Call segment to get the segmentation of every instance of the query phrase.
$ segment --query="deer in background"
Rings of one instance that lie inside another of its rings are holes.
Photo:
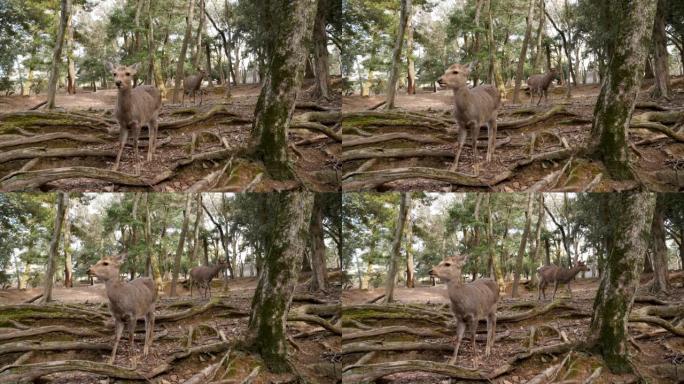
[[[479,174],[479,160],[477,152],[477,141],[481,127],[486,125],[488,129],[488,144],[486,161],[490,163],[495,149],[495,145],[497,126],[497,110],[500,104],[500,94],[494,85],[482,85],[469,89],[467,84],[468,76],[477,63],[473,62],[467,66],[459,64],[452,64],[438,80],[440,86],[452,89],[454,96],[454,115],[457,123],[458,145],[454,162],[450,168],[451,172],[457,170],[460,157],[466,138],[468,129],[471,133],[473,156],[475,167],[475,173]]]
[[[149,85],[132,88],[133,77],[140,68],[140,62],[129,66],[120,65],[116,66],[111,63],[106,63],[107,70],[111,72],[114,77],[116,86],[118,90],[116,107],[114,113],[120,127],[120,144],[113,170],[118,170],[122,154],[131,129],[134,143],[134,153],[136,164],[136,174],[139,174],[139,163],[138,142],[141,126],[146,125],[149,131],[149,140],[147,161],[152,161],[154,152],[158,126],[158,116],[162,104],[161,95],[158,89]]]
[[[202,297],[206,297],[208,290],[209,294],[209,297],[211,297],[211,293],[210,284],[213,278],[217,276],[221,270],[225,269],[228,265],[227,261],[219,260],[218,263],[212,266],[200,266],[192,268],[189,273],[190,275],[190,293],[192,298],[192,289],[193,285],[198,284],[198,290],[204,285],[205,291]]]
[[[465,330],[465,322],[471,323],[473,353],[476,354],[476,332],[479,319],[486,318],[487,322],[487,338],[485,352],[485,356],[489,355],[494,342],[496,326],[496,313],[499,294],[499,287],[495,281],[488,278],[478,279],[469,283],[461,283],[462,269],[467,260],[467,256],[453,256],[447,258],[429,272],[430,276],[439,278],[447,283],[448,295],[452,312],[456,321],[457,338],[453,356],[448,364],[455,364],[459,349]]]
[[[547,73],[543,74],[539,74],[530,76],[527,80],[528,85],[530,93],[530,104],[533,104],[534,95],[539,93],[539,100],[537,104],[538,106],[540,103],[543,95],[545,99],[545,103],[548,103],[548,89],[551,83],[555,79],[557,79],[559,74],[556,68],[551,68]]]
[[[205,70],[200,68],[197,74],[185,77],[183,84],[184,91],[183,94],[182,103],[184,103],[184,98],[186,94],[192,95],[193,99],[193,103],[196,103],[196,93],[200,92],[200,106],[202,103],[203,95],[201,90],[201,86],[203,79],[207,74]]]
[[[154,281],[148,277],[137,278],[129,282],[121,282],[119,270],[127,255],[125,253],[117,256],[105,256],[94,265],[89,268],[88,273],[104,281],[110,309],[115,325],[115,339],[109,364],[113,364],[125,322],[128,322],[131,350],[134,350],[134,335],[137,319],[145,317],[145,338],[143,356],[147,356],[153,337],[155,317],[154,313],[157,296],[157,292]]]
[[[554,283],[554,290],[552,300],[555,300],[555,295],[559,284],[566,284],[570,296],[572,299],[572,292],[570,286],[571,281],[575,278],[576,275],[582,271],[588,271],[589,269],[583,261],[578,261],[577,265],[569,269],[560,267],[553,265],[544,266],[537,269],[537,272],[539,276],[538,297],[538,301],[541,300],[542,295],[546,301],[545,292],[546,286],[550,283]]]

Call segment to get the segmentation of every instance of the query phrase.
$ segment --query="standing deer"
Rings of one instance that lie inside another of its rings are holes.
[[[192,289],[193,285],[198,284],[198,291],[202,285],[205,287],[205,291],[202,297],[206,297],[208,290],[209,294],[209,297],[211,297],[211,293],[210,284],[212,279],[216,277],[221,270],[225,269],[228,265],[227,261],[219,260],[218,263],[212,266],[200,266],[192,268],[189,273],[191,277],[190,288],[190,293],[192,298]]]
[[[580,271],[588,271],[589,269],[583,261],[578,261],[577,265],[569,269],[560,267],[553,265],[544,266],[537,269],[537,272],[539,276],[538,297],[538,301],[541,300],[542,294],[545,301],[545,292],[546,286],[550,283],[554,283],[554,290],[552,300],[555,300],[555,295],[559,284],[566,284],[570,296],[572,299],[572,292],[570,286],[571,282]]]
[[[119,276],[119,268],[127,256],[125,253],[117,256],[105,256],[94,265],[89,268],[88,273],[95,276],[104,282],[109,303],[109,308],[115,323],[115,340],[109,364],[114,362],[118,346],[124,327],[124,323],[128,322],[131,350],[134,350],[134,335],[137,319],[145,317],[145,338],[143,356],[147,356],[153,337],[155,318],[154,314],[157,292],[154,281],[148,277],[137,278],[129,282],[121,282]]]
[[[490,354],[494,341],[496,326],[496,317],[497,303],[499,296],[499,287],[495,281],[488,278],[478,279],[469,283],[461,283],[462,268],[468,256],[453,256],[447,258],[429,272],[430,276],[434,276],[446,281],[451,308],[456,321],[457,339],[454,349],[454,354],[448,364],[455,364],[465,328],[465,323],[469,321],[472,333],[473,354],[476,354],[476,332],[479,319],[486,318],[487,322],[487,336],[485,356]]]
[[[543,95],[545,99],[545,103],[548,103],[548,89],[551,83],[555,79],[557,79],[559,74],[556,68],[551,68],[547,73],[543,74],[539,74],[530,76],[527,80],[528,85],[530,93],[530,104],[533,104],[534,95],[539,93],[539,100],[537,104],[538,106],[540,103]]]
[[[201,89],[201,85],[203,80],[207,73],[204,69],[199,69],[197,74],[185,77],[183,83],[184,93],[183,91],[182,103],[184,103],[184,98],[186,94],[192,95],[193,99],[193,103],[196,103],[196,93],[200,93],[200,105],[202,104],[203,96]]]
[[[141,126],[146,125],[149,131],[149,140],[147,161],[152,161],[154,152],[158,126],[158,117],[162,102],[159,90],[153,86],[140,86],[132,88],[133,77],[140,68],[140,62],[130,66],[120,65],[116,66],[111,63],[106,63],[106,67],[114,77],[116,86],[118,90],[117,97],[117,102],[114,114],[120,126],[120,144],[113,170],[118,170],[122,154],[131,129],[134,143],[134,152],[136,164],[136,174],[139,174],[138,142]]]
[[[454,113],[457,124],[458,138],[458,148],[456,152],[454,162],[450,168],[451,172],[457,170],[460,157],[466,138],[468,129],[471,133],[473,156],[475,167],[475,173],[479,174],[479,160],[477,152],[477,141],[481,127],[488,126],[488,145],[486,161],[490,163],[495,149],[495,145],[497,126],[497,110],[500,104],[500,95],[496,87],[489,85],[482,85],[469,89],[467,85],[468,75],[477,63],[473,62],[467,66],[456,64],[451,65],[438,80],[440,86],[452,89],[454,96]]]

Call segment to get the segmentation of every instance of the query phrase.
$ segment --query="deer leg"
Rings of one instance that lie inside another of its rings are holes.
[[[541,291],[543,283],[540,281],[538,285],[538,296],[537,300],[540,301],[541,299]]]
[[[488,127],[488,145],[486,159],[488,163],[492,161],[492,157],[495,150],[497,130],[497,122],[495,117],[489,120]]]
[[[138,122],[134,122],[133,124],[132,122],[132,131],[134,146],[135,167],[136,167],[135,173],[138,175],[140,174],[139,153],[138,143],[141,126]]]
[[[570,298],[572,299],[572,292],[570,287],[570,283],[569,281],[566,285]]]
[[[557,279],[554,283],[554,291],[553,293],[552,300],[555,300],[555,297],[558,286],[558,282]]]
[[[112,349],[112,353],[108,362],[109,364],[113,364],[116,354],[120,338],[122,334],[124,326],[123,322],[117,319],[115,319],[115,340],[114,345]]]
[[[123,151],[125,147],[126,142],[128,138],[128,127],[124,126],[125,125],[120,125],[120,141],[119,148],[116,159],[113,169],[114,171],[118,170]]]
[[[471,318],[470,324],[472,335],[472,340],[473,354],[477,356],[476,341],[476,337],[477,331],[478,321],[477,317],[473,316]]]
[[[455,364],[460,346],[465,330],[465,325],[464,321],[457,319],[457,330],[456,328],[457,334],[457,338],[456,343],[454,347],[454,353],[452,357],[449,362],[450,366],[451,365]]]
[[[477,147],[477,142],[480,130],[480,126],[476,122],[472,121],[469,124],[470,132],[471,130],[472,142],[473,155],[474,171],[475,175],[479,175],[479,159]]]
[[[496,312],[494,311],[487,316],[487,339],[485,352],[485,356],[489,356],[491,352],[491,348],[493,345],[495,340],[496,318]]]
[[[128,327],[129,335],[129,340],[130,348],[133,353],[134,349],[134,335],[137,321],[138,320],[131,316],[129,319]]]
[[[457,170],[460,157],[463,147],[464,146],[467,134],[467,129],[466,131],[465,127],[459,126],[458,135],[458,146],[456,151],[454,163],[452,165],[449,170],[451,171],[455,171]]]
[[[146,330],[145,341],[143,352],[143,356],[147,356],[149,352],[149,348],[152,342],[153,338],[154,326],[155,320],[154,311],[150,310],[145,316],[145,326]]]
[[[156,140],[158,129],[158,122],[156,117],[148,122],[149,138],[148,149],[147,160],[148,162],[153,160],[154,152],[155,150]]]

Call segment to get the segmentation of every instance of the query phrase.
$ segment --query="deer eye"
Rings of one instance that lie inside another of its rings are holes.
[[[445,263],[445,266],[449,267],[450,265],[451,267],[451,263]]]
[[[130,73],[128,72],[126,72],[126,76],[130,76]]]
[[[104,267],[105,266],[109,265],[109,263],[107,262],[103,262]]]
[[[451,72],[454,74],[458,74],[459,72],[455,70]]]

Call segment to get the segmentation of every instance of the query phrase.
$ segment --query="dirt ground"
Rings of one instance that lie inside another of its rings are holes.
[[[563,286],[558,289],[557,298],[575,308],[571,310],[557,309],[542,315],[517,322],[499,322],[497,326],[498,338],[489,357],[484,356],[485,340],[477,339],[477,355],[473,353],[468,328],[465,333],[456,365],[460,367],[477,369],[483,372],[492,372],[517,355],[528,350],[530,330],[534,326],[541,334],[534,346],[552,345],[560,342],[559,334],[550,330],[549,326],[565,333],[571,342],[583,340],[589,327],[591,313],[598,283],[598,279],[578,279],[572,283],[572,299]],[[633,358],[642,375],[650,379],[652,383],[673,383],[660,377],[649,368],[659,364],[684,364],[684,338],[642,323],[629,323],[630,334],[641,349],[640,353],[632,348]],[[398,304],[411,307],[432,309],[442,314],[449,311],[445,284],[435,286],[420,286],[413,289],[396,287],[394,294]],[[490,382],[500,384],[514,384],[526,382],[553,364],[558,364],[563,357],[548,355],[518,363],[513,370]],[[582,383],[600,363],[595,357],[575,351],[567,373],[561,373],[554,382]],[[427,360],[445,363],[451,358],[451,352],[441,351],[419,350],[402,352],[382,352],[365,364],[404,360]],[[529,291],[523,287],[520,298],[511,299],[511,287],[508,283],[505,293],[500,296],[497,315],[517,313],[538,306],[536,289]],[[449,383],[442,375],[418,372],[394,374],[384,377],[382,382],[396,384],[421,383]],[[365,303],[383,294],[385,290],[381,288],[370,291],[354,289],[342,291],[343,317],[346,306]],[[450,332],[448,338],[430,338],[397,333],[386,335],[364,341],[379,343],[395,341],[422,341],[432,343],[453,343],[454,332]],[[381,321],[363,323],[374,327],[398,325],[408,325],[414,329],[436,329],[436,325],[416,320],[386,319]],[[636,378],[631,375],[613,375],[604,368],[600,377],[593,383],[633,383]],[[681,301],[684,296],[682,281],[683,273],[677,273],[678,288],[660,299],[671,302]],[[362,357],[363,353],[344,354],[343,365],[348,366]],[[552,286],[547,292],[547,300],[540,303],[545,306],[551,302]],[[486,334],[485,322],[479,322],[478,334]],[[344,328],[345,334],[360,329]],[[635,309],[648,304],[635,302]],[[649,294],[641,288],[638,295]],[[644,283],[650,279],[645,274],[642,279]]]
[[[386,190],[465,191],[474,190],[487,190],[505,192],[526,190],[552,172],[560,170],[569,159],[535,161],[530,164],[520,164],[534,155],[541,155],[568,148],[576,148],[588,143],[595,104],[601,86],[595,84],[573,87],[571,100],[565,99],[565,88],[557,85],[549,92],[548,105],[543,99],[540,106],[530,105],[530,96],[522,94],[522,104],[511,104],[512,90],[507,90],[507,97],[499,111],[498,123],[518,121],[550,111],[555,106],[565,107],[562,111],[536,123],[519,127],[499,127],[497,137],[498,144],[491,163],[484,163],[486,148],[486,127],[480,131],[479,157],[480,169],[478,179],[483,186],[456,185],[449,182],[423,178],[409,178],[383,183],[369,189]],[[446,171],[453,161],[453,153],[456,147],[456,134],[454,130],[452,101],[453,95],[449,89],[435,92],[421,91],[411,96],[401,93],[397,95],[395,112],[412,114],[415,119],[406,121],[399,116],[391,119],[378,117],[378,123],[369,122],[368,117],[353,119],[343,124],[345,143],[342,158],[344,190],[356,190],[360,171],[365,175],[380,174],[382,170],[425,167]],[[677,174],[684,166],[684,143],[645,129],[630,129],[630,141],[635,144],[632,153],[639,179],[652,190],[674,191],[684,188],[684,181]],[[603,163],[587,158],[574,158],[567,170],[545,191],[580,191],[601,173],[600,181],[591,187],[591,191],[606,192],[636,188],[636,182],[622,182],[609,179]],[[446,151],[445,155],[437,156],[424,155],[395,157],[384,155],[371,165],[367,164],[368,157],[348,159],[350,153],[365,150],[379,153],[407,149]],[[356,96],[343,96],[343,110],[346,114],[367,111],[385,99],[384,95],[366,97]],[[382,135],[392,133],[401,133],[437,139],[426,143],[399,138],[370,144],[349,146],[349,140]],[[684,111],[684,82],[677,81],[672,101],[658,101],[658,105],[671,111]],[[468,176],[475,176],[472,150],[467,142],[460,159],[458,172]],[[652,102],[648,97],[648,80],[638,98],[638,103]],[[431,124],[428,118],[449,122],[443,126]],[[654,110],[639,107],[634,112],[634,116]],[[533,135],[535,139],[534,153],[530,151]],[[678,130],[683,121],[669,127]]]
[[[299,182],[282,182],[271,180],[263,175],[264,171],[259,165],[243,160],[240,151],[247,147],[260,86],[247,84],[232,87],[232,98],[226,101],[223,87],[217,86],[206,89],[202,105],[194,104],[187,96],[183,105],[164,100],[160,115],[160,124],[154,161],[146,162],[148,133],[146,127],[141,130],[140,153],[140,172],[137,176],[131,141],[124,151],[119,171],[136,178],[122,182],[90,178],[65,178],[40,184],[42,190],[100,191],[106,192],[136,190],[161,191],[184,191],[206,177],[210,182],[200,188],[206,190],[240,191],[248,188],[253,191],[288,190],[301,186],[318,191],[334,191],[338,189],[336,156],[341,150],[338,142],[318,132],[297,128],[290,129],[290,155],[293,160],[293,170]],[[31,138],[30,143],[0,147],[4,151],[14,150],[9,158],[0,158],[0,179],[31,164],[31,168],[21,170],[37,172],[56,168],[84,166],[109,170],[113,165],[119,141],[117,124],[112,115],[116,99],[116,90],[108,89],[93,92],[79,89],[76,95],[57,94],[58,115],[47,116],[25,111],[46,99],[44,95],[26,97],[18,96],[0,97],[0,111],[20,113],[25,115],[0,115],[0,143]],[[331,101],[319,101],[308,98],[310,85],[306,81],[295,115],[301,117],[307,112],[317,111],[314,106],[333,112],[340,109],[340,95],[335,95]],[[100,151],[94,154],[53,156],[47,157],[39,152],[52,149],[72,149]],[[60,138],[43,141],[34,138],[57,132],[81,136],[81,140]],[[187,120],[191,123],[180,126],[163,126]],[[208,158],[200,157],[208,153],[215,153]],[[6,183],[0,190],[10,190]],[[38,163],[28,163],[38,157]],[[219,175],[208,176],[217,170]]]
[[[156,321],[155,339],[148,357],[142,358],[144,327],[140,321],[136,333],[135,351],[131,350],[127,337],[122,337],[114,364],[126,368],[133,367],[137,360],[136,371],[144,374],[150,372],[173,355],[188,349],[188,335],[192,327],[194,331],[192,348],[220,342],[218,331],[222,332],[233,346],[228,359],[229,365],[225,378],[240,383],[257,365],[262,367],[253,383],[259,384],[291,382],[296,376],[289,374],[272,374],[263,368],[263,363],[258,356],[244,350],[237,346],[246,333],[253,294],[257,283],[256,278],[238,278],[228,282],[229,292],[221,294],[222,280],[214,280],[212,297],[222,305],[177,321]],[[321,328],[305,322],[289,322],[287,330],[292,343],[290,358],[300,372],[314,382],[325,383],[335,383],[339,374],[339,358],[340,338],[328,332],[316,331]],[[52,294],[57,303],[83,308],[109,319],[103,283],[92,286],[80,286],[70,289],[56,287]],[[96,327],[94,323],[54,319],[24,319],[19,323],[32,328],[49,325],[64,325],[70,327],[88,328],[102,332],[101,336],[95,337],[67,335],[57,332],[30,338],[31,341],[76,341],[112,344],[111,323],[108,328]],[[151,382],[163,384],[182,383],[204,368],[219,361],[226,352],[213,353],[198,353],[173,363],[171,370],[154,378]],[[191,299],[187,289],[179,285],[179,298],[168,298],[169,283],[163,295],[159,298],[155,312],[158,319],[165,314],[172,314],[190,308],[196,308],[210,302],[195,294]],[[77,350],[73,351],[37,351],[23,364],[72,359],[106,362],[110,351]],[[51,384],[98,384],[111,381],[103,381],[101,376],[90,374],[69,372],[49,375]],[[0,291],[0,305],[17,304],[40,293],[40,288],[21,291],[11,289]],[[332,286],[329,293],[316,296],[319,300],[332,303],[339,302],[338,287]],[[23,353],[0,353],[0,367],[13,363]],[[0,315],[0,336],[19,330]],[[297,287],[296,295],[309,294],[304,285]],[[307,303],[296,301],[292,303],[295,309]],[[125,380],[115,380],[116,384],[130,382]]]

